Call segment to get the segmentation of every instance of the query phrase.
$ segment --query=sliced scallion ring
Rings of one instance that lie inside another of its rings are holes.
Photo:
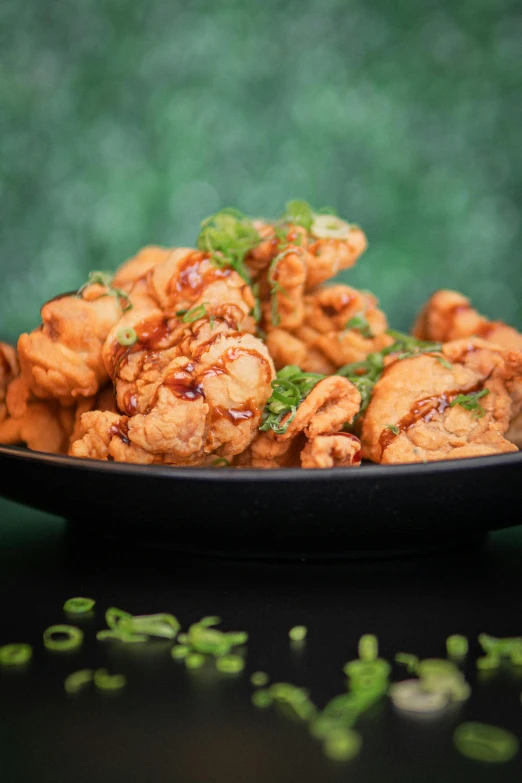
[[[80,670],[73,673],[66,678],[64,682],[64,690],[70,695],[74,695],[81,691],[84,687],[93,681],[94,671],[89,669]]]
[[[352,229],[349,223],[334,215],[325,214],[321,215],[315,214],[310,231],[313,236],[322,239],[326,239],[330,238],[335,239],[347,239]]]
[[[26,664],[31,660],[33,653],[32,647],[30,645],[23,643],[12,643],[0,647],[0,666],[22,666]]]
[[[45,647],[50,651],[65,652],[70,652],[75,650],[82,646],[84,636],[83,631],[75,626],[65,625],[54,625],[46,629],[43,634],[43,642]]]
[[[66,613],[71,614],[83,614],[87,613],[93,609],[95,605],[95,600],[84,597],[74,597],[65,601],[63,608]]]
[[[110,675],[106,669],[101,668],[94,672],[94,684],[97,689],[104,692],[113,692],[122,690],[125,686],[127,681],[125,676],[121,674]]]
[[[127,347],[133,346],[138,340],[138,335],[135,329],[130,327],[120,329],[117,333],[117,340],[120,345]]]

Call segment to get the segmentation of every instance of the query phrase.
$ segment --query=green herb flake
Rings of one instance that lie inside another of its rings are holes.
[[[205,302],[197,306],[196,306],[189,310],[181,310],[176,312],[177,317],[181,318],[182,322],[190,324],[206,316],[207,314],[206,305],[210,304],[209,302]],[[210,318],[214,318],[211,315]],[[212,323],[211,329],[213,325]]]
[[[459,725],[453,735],[453,743],[458,752],[468,758],[478,761],[492,763],[504,763],[510,761],[518,754],[519,742],[516,736],[506,729],[492,725],[479,722],[467,722]]]
[[[0,647],[0,666],[4,667],[21,666],[25,666],[32,659],[33,653],[33,649],[29,644],[21,643],[12,643]]]
[[[282,434],[286,432],[289,426],[296,416],[298,407],[319,381],[326,376],[315,373],[303,372],[297,365],[288,365],[276,373],[276,379],[272,381],[272,394],[266,404],[259,429],[265,431],[271,429],[277,434]]]
[[[65,601],[63,608],[64,612],[68,614],[85,614],[91,611],[94,607],[96,603],[94,599],[83,597],[74,597]]]
[[[64,689],[68,695],[75,695],[82,690],[93,681],[94,673],[92,669],[85,669],[74,672],[67,677],[64,682]]]
[[[352,329],[358,331],[363,338],[370,339],[374,337],[371,327],[367,319],[363,313],[358,313],[347,321],[344,328],[347,330]]]
[[[301,625],[292,627],[289,631],[289,637],[292,641],[297,642],[304,641],[307,636],[308,631],[306,626]]]
[[[478,392],[472,392],[468,394],[458,394],[450,403],[450,407],[458,405],[469,411],[472,411],[475,418],[480,418],[485,415],[485,410],[478,402],[479,399],[489,394],[490,390],[486,388]]]

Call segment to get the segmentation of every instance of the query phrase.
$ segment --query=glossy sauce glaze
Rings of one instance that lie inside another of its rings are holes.
[[[129,428],[128,423],[128,419],[124,417],[118,422],[114,424],[109,427],[109,433],[111,437],[119,437],[125,445],[130,445],[130,440],[128,436]]]
[[[433,419],[436,414],[443,415],[447,408],[451,406],[456,397],[461,394],[467,395],[482,390],[482,384],[476,384],[474,387],[466,390],[454,390],[441,393],[443,394],[430,396],[416,401],[408,413],[400,419],[393,429],[389,428],[382,431],[379,440],[382,455],[386,449],[395,438],[415,425],[420,421],[427,423]]]
[[[114,344],[111,360],[111,378],[114,380],[123,362],[132,354],[143,350],[148,351],[160,350],[168,346],[168,341],[173,331],[173,325],[171,319],[159,315],[153,316],[140,322],[133,327],[136,332],[138,340],[130,346],[122,345],[116,340]]]
[[[214,281],[227,278],[234,272],[230,266],[222,268],[211,264],[209,256],[202,253],[194,252],[187,257],[182,263],[167,285],[167,295],[194,300]]]

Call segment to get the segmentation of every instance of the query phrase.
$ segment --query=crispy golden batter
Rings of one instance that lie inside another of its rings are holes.
[[[361,443],[355,435],[344,432],[340,432],[317,436],[310,440],[304,448],[300,456],[302,468],[330,468],[337,467],[342,468],[359,466],[361,462]]]
[[[369,405],[364,414],[361,437],[364,457],[380,463],[422,462],[515,451],[516,447],[505,436],[511,420],[519,414],[521,407],[522,353],[503,349],[477,337],[444,343],[442,353],[424,354],[390,362],[375,385]],[[471,411],[458,401],[458,395],[466,395],[472,406]],[[487,395],[473,398],[485,388]]]
[[[312,440],[321,435],[328,435],[339,432],[345,424],[352,422],[360,407],[361,398],[358,390],[350,381],[340,376],[331,376],[319,381],[297,409],[297,413],[284,432],[277,433],[272,430],[260,432],[252,442],[248,454],[244,455],[237,464],[244,467],[267,468],[300,466],[300,455],[308,440]],[[311,452],[307,451],[304,459],[313,459]],[[313,452],[317,454],[320,448],[318,443]],[[355,436],[348,435],[347,440],[351,440]],[[280,426],[285,424],[284,418]]]
[[[156,266],[166,261],[173,249],[155,245],[151,245],[143,248],[133,257],[120,266],[116,272],[112,281],[114,287],[128,292],[135,285],[137,281],[145,277]]]
[[[421,310],[412,328],[412,334],[422,340],[441,342],[446,342],[465,337],[475,336],[497,344],[513,350],[522,350],[522,334],[512,327],[500,321],[492,321],[477,312],[472,306],[469,299],[457,291],[443,289],[435,292]]]
[[[66,295],[52,300],[44,305],[41,312],[42,325],[30,333],[22,334],[18,341],[18,352],[22,375],[32,393],[38,398],[57,401],[64,406],[74,405],[78,398],[94,396],[108,379],[102,357],[102,346],[110,330],[122,315],[121,304],[117,296],[107,295],[108,289],[96,283],[85,288],[80,295]]]

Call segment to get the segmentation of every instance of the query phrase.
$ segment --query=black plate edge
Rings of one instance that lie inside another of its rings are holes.
[[[322,481],[326,479],[338,481],[358,481],[370,479],[380,479],[384,480],[405,475],[428,475],[448,473],[454,474],[461,471],[499,468],[518,465],[522,468],[522,451],[491,455],[442,460],[424,463],[406,463],[394,465],[367,464],[360,468],[349,469],[335,468],[314,469],[292,468],[262,469],[257,468],[226,469],[190,467],[178,467],[158,465],[138,465],[130,463],[110,462],[32,451],[22,447],[0,445],[0,455],[10,457],[21,462],[39,462],[76,470],[86,469],[108,473],[143,476],[144,473],[158,478],[197,479],[204,481],[233,483],[244,480],[264,482],[313,481]]]

